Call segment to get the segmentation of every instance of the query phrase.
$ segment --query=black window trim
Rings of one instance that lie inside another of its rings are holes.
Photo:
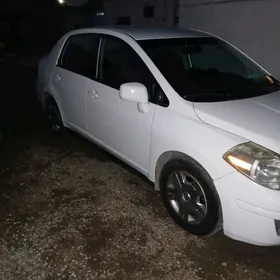
[[[96,81],[102,84],[112,88],[111,86],[104,83],[105,82],[100,79],[100,74],[99,69],[100,71],[101,57],[101,50],[102,52],[104,38],[111,38],[115,40],[118,40],[128,45],[135,53],[140,59],[143,63],[149,72],[150,73],[149,78],[149,84],[147,90],[151,92],[152,91],[153,91],[156,86],[160,89],[165,98],[166,103],[162,102],[159,101],[160,95],[160,93],[156,94],[156,95],[153,99],[155,100],[150,100],[148,101],[156,105],[158,105],[164,107],[168,107],[170,103],[168,98],[161,86],[146,63],[145,62],[139,55],[127,42],[120,38],[113,35],[105,34],[99,34],[100,36],[98,52],[97,59],[97,66]],[[117,91],[118,89],[113,88]],[[136,39],[135,42],[137,42]],[[132,37],[131,38],[134,40]]]
[[[62,60],[66,50],[69,44],[70,40],[73,35],[72,35],[68,37],[64,42],[59,54],[59,56],[56,63],[56,66],[61,68],[64,69],[61,64],[62,64]]]
[[[79,75],[86,78],[97,81],[98,76],[99,60],[100,51],[102,39],[102,34],[90,32],[86,33],[73,34],[68,37],[67,38],[64,43],[56,63],[56,67],[66,70],[77,75]],[[97,59],[94,76],[96,78],[88,77],[84,76],[78,73],[73,72],[70,70],[62,66],[62,60],[66,50],[70,42],[73,37],[80,37],[87,36],[90,35],[96,35],[98,40],[99,40],[98,45],[97,55]]]
[[[99,81],[99,74],[100,60],[101,50],[103,41],[103,37],[102,34],[98,34],[99,36],[99,42],[97,56],[96,71],[95,76],[95,80],[98,81]]]

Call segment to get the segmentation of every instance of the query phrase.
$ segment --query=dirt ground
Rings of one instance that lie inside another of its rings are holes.
[[[265,248],[248,245],[231,240],[220,233],[212,237],[202,238],[193,237],[176,226],[168,216],[151,184],[143,177],[116,159],[85,140],[71,133],[66,133],[59,139],[52,138],[48,132],[34,93],[34,69],[14,67],[1,70],[0,109],[4,138],[0,147],[0,279],[33,279],[37,280],[66,279],[98,279],[135,280],[139,279],[194,280],[273,280],[280,279],[279,248]]]

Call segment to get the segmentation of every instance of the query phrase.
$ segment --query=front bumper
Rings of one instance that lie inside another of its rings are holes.
[[[221,200],[223,215],[223,226],[225,235],[237,240],[257,245],[266,246],[271,246],[280,245],[280,236],[276,229],[276,224],[280,224],[275,221],[280,221],[280,191],[270,190],[255,183],[237,171],[215,181],[215,185]]]

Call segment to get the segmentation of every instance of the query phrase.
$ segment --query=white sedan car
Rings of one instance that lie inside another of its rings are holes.
[[[280,245],[280,133],[277,128],[280,123],[280,82],[234,46],[216,37],[199,31],[157,30],[128,27],[111,28],[95,28],[73,31],[64,36],[54,47],[48,56],[40,61],[37,85],[38,95],[53,132],[58,133],[65,127],[75,131],[102,147],[142,173],[155,183],[155,189],[160,191],[165,207],[175,222],[190,233],[199,236],[210,235],[222,229],[226,235],[234,239],[263,246]]]

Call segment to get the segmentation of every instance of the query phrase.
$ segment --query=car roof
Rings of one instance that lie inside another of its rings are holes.
[[[149,28],[130,26],[117,26],[115,27],[108,27],[108,30],[109,29],[121,32],[126,34],[132,37],[136,40],[158,39],[176,38],[195,37],[210,36],[206,34],[205,33],[193,30],[182,30],[173,28]]]
[[[138,41],[140,40],[163,39],[178,38],[182,38],[205,37],[209,37],[210,35],[201,31],[194,30],[190,29],[183,30],[172,28],[156,28],[129,26],[107,26],[109,27],[93,28],[92,27],[92,31],[96,30],[103,31],[105,32],[109,30],[125,34],[133,38]]]

